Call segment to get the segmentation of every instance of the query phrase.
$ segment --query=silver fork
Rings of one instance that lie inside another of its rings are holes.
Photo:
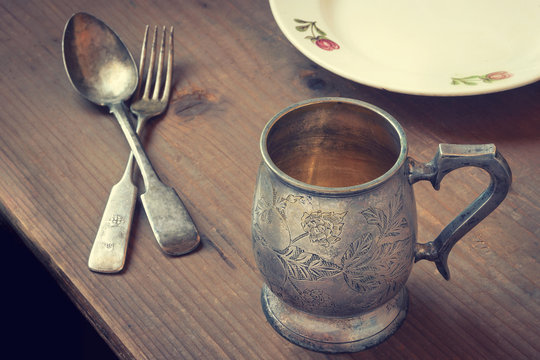
[[[132,102],[130,109],[137,117],[136,131],[139,132],[149,118],[156,116],[164,112],[167,107],[171,88],[173,61],[173,28],[171,27],[169,35],[169,50],[167,62],[167,70],[163,89],[161,89],[162,76],[164,63],[166,28],[163,26],[163,34],[157,64],[158,67],[156,71],[154,88],[150,98],[150,93],[154,72],[156,53],[158,27],[154,28],[153,38],[149,64],[144,88],[144,92],[141,96],[142,85],[144,81],[143,74],[146,63],[146,51],[149,27],[147,24],[146,28],[141,53],[139,70],[139,82],[135,93],[132,99],[137,99]],[[160,97],[160,91],[162,91],[162,96]]]
[[[182,255],[196,248],[200,241],[199,235],[188,212],[174,189],[162,183],[152,167],[149,161],[143,161],[139,168],[145,184],[145,192],[140,196],[155,237],[162,250],[169,255]],[[88,266],[92,271],[111,273],[121,271],[124,265],[132,217],[136,199],[137,188],[133,183],[134,156],[131,152],[122,179],[112,189],[89,257]],[[130,110],[137,115],[136,131],[138,135],[147,120],[164,112],[167,107],[171,89],[173,60],[173,27],[169,35],[169,46],[165,84],[161,90],[164,62],[166,29],[164,26],[152,95],[150,96],[151,86],[154,73],[157,43],[157,26],[155,29],[144,91],[141,95],[149,27],[146,26],[141,55],[138,87]]]

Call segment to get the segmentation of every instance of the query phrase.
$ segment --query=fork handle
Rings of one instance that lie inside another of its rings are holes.
[[[200,241],[198,232],[188,212],[180,198],[174,189],[162,183],[153,168],[136,133],[131,126],[128,117],[128,112],[124,103],[110,105],[111,112],[115,115],[124,133],[139,167],[145,186],[145,192],[141,196],[142,203],[155,237],[162,250],[168,255],[181,255],[191,251],[197,247]]]

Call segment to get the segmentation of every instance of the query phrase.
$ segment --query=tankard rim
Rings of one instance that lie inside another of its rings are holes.
[[[283,181],[304,191],[330,195],[348,194],[370,190],[384,183],[396,174],[405,162],[408,150],[408,146],[404,130],[394,117],[387,112],[376,106],[367,102],[351,98],[337,97],[322,97],[309,99],[292,104],[282,110],[272,117],[269,122],[265,125],[260,138],[260,150],[262,155],[263,161],[268,168]],[[267,147],[267,141],[271,130],[277,122],[287,114],[306,106],[312,105],[319,103],[345,103],[368,109],[378,115],[383,119],[388,122],[399,137],[400,149],[398,157],[393,166],[380,176],[368,182],[351,186],[343,187],[329,187],[314,185],[298,180],[288,175],[278,167],[270,157]]]

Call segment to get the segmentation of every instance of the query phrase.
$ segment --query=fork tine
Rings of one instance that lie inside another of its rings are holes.
[[[149,66],[146,79],[145,87],[143,95],[143,98],[147,99],[149,98],[150,88],[152,81],[156,51],[157,29],[157,25],[154,29],[154,34],[153,38],[151,51],[149,63]]]
[[[140,96],[141,89],[143,80],[143,75],[146,57],[146,53],[147,41],[148,37],[149,25],[146,25],[142,48],[141,47],[140,63],[139,67],[138,76],[139,79],[135,93],[134,99],[138,99]]]
[[[161,42],[158,63],[158,67],[156,73],[156,80],[153,93],[152,95],[152,99],[156,100],[158,99],[161,86],[163,67],[164,55],[165,47],[166,27],[164,26],[163,25]]]
[[[173,62],[174,51],[173,42],[173,33],[174,29],[172,25],[170,29],[169,42],[169,50],[167,62],[167,69],[165,82],[163,95],[162,97],[162,101],[168,102],[169,97],[170,93],[172,80]]]

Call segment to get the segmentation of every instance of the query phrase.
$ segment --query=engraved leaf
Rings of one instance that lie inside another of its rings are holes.
[[[341,273],[342,269],[338,265],[325,260],[319,257],[318,255],[307,252],[300,248],[292,245],[284,254],[281,254],[281,257],[284,261],[289,277],[296,280],[308,280],[313,281],[328,277],[334,276]]]
[[[302,197],[304,196],[289,194],[284,200],[290,203],[294,203],[299,200],[304,198]]]
[[[257,203],[255,211],[255,216],[258,217],[259,221],[265,222],[269,222],[268,213],[271,209],[271,205],[266,202],[262,197]]]
[[[344,273],[344,278],[348,286],[353,290],[359,292],[370,292],[378,286],[379,282],[375,280],[375,278],[371,276],[370,277],[356,276],[348,273]]]
[[[403,194],[400,190],[399,195],[393,197],[390,202],[389,207],[389,212],[392,217],[395,217],[398,213],[402,211],[403,207]]]
[[[378,266],[370,264],[366,264],[368,265],[351,268],[349,268],[345,269],[345,273],[351,277],[360,278],[364,278],[367,280],[374,280],[379,272]]]
[[[386,296],[394,291],[397,283],[400,283],[406,279],[412,266],[413,260],[413,252],[412,248],[409,244],[410,236],[408,238],[390,243],[383,244],[379,247],[377,252],[374,256],[376,260],[373,265],[377,267],[377,273],[383,273],[388,275],[385,276],[386,282],[386,286],[381,286],[381,298]],[[408,257],[409,261],[406,260]]]
[[[398,242],[393,242],[391,243],[386,243],[381,245],[377,254],[376,255],[377,260],[377,264],[380,269],[384,271],[390,271],[393,266],[400,263],[401,257],[401,247]]]
[[[277,194],[275,194],[274,203],[275,201],[275,206],[278,212],[285,218],[285,210],[287,206],[287,204],[294,203],[303,198],[304,197],[290,194],[286,197],[281,197],[277,202]]]
[[[342,269],[338,265],[331,262],[325,260],[321,258],[316,255],[312,256],[312,261],[309,265],[310,273],[314,275],[316,279],[324,278],[334,276],[342,272]]]
[[[301,24],[310,23],[307,21],[296,18],[293,20],[298,23],[303,23]]]
[[[311,258],[312,254],[304,252],[303,250],[295,246],[290,246],[286,251],[281,257],[284,261],[287,271],[290,277],[299,280],[305,280],[309,278],[308,267],[309,262]]]
[[[403,207],[403,195],[401,191],[398,196],[393,197],[389,205],[389,218],[388,227],[384,230],[384,235],[389,236],[395,236],[399,235],[401,229],[407,226],[407,220],[404,218],[400,218],[399,215],[402,211]]]
[[[384,211],[376,208],[371,207],[361,212],[368,224],[378,226],[380,233],[384,233],[387,226],[388,220],[386,215]]]
[[[297,26],[295,27],[297,31],[303,32],[308,30],[310,26],[309,24],[307,25],[303,25]]]
[[[351,243],[342,258],[343,269],[344,273],[344,278],[349,287],[353,290],[359,292],[365,292],[370,291],[378,286],[377,275],[379,271],[376,266],[372,263],[374,259],[373,248],[373,242],[374,238],[372,233],[366,233],[359,239]]]
[[[402,276],[407,276],[412,265],[413,259],[413,249],[409,246],[410,236],[405,239],[400,241],[395,242],[392,247],[388,250],[387,259],[390,259],[386,262],[388,274],[392,275],[388,278],[394,278]],[[404,258],[409,259],[409,261],[404,261]],[[408,254],[406,253],[408,250]]]
[[[370,252],[373,244],[373,235],[370,233],[366,233],[359,239],[351,243],[342,257],[341,262],[344,268],[349,268],[361,265],[366,262],[371,258],[367,256]]]
[[[401,229],[408,226],[407,220],[404,218],[400,218],[399,215],[402,211],[403,207],[403,195],[401,191],[398,191],[399,195],[393,197],[389,204],[388,211],[388,216],[383,210],[371,207],[361,212],[368,224],[377,226],[380,232],[381,237],[396,236],[400,234]]]

